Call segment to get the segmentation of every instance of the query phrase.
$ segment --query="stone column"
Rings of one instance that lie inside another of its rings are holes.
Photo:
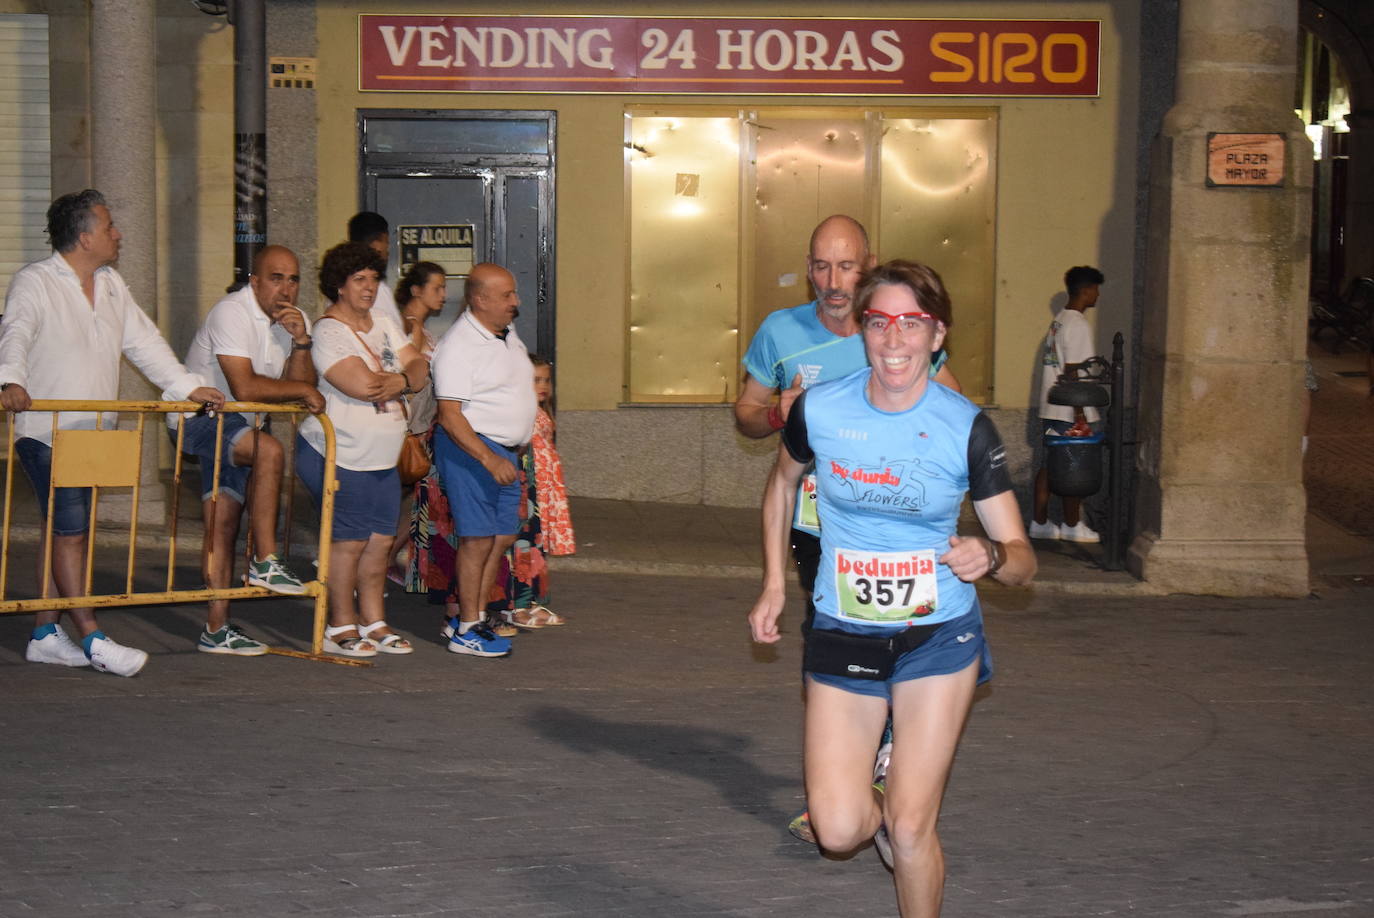
[[[1127,561],[1134,573],[1171,591],[1232,595],[1306,595],[1308,587],[1300,445],[1310,231],[1311,147],[1292,109],[1298,33],[1297,0],[1182,0],[1180,5],[1177,95],[1153,150],[1141,372],[1139,472],[1135,536]],[[1285,182],[1280,188],[1208,187],[1205,180],[1208,133],[1280,133],[1286,137]]]
[[[157,320],[156,80],[156,10],[154,0],[92,0],[90,7],[90,68],[91,153],[93,186],[104,193],[123,239],[118,269],[136,299],[153,320]],[[158,441],[150,438],[161,435],[162,419],[149,417],[148,427],[153,428],[145,438],[139,523],[162,523],[166,512],[166,499],[158,472]],[[160,393],[126,362],[121,373],[120,399],[157,399]],[[129,500],[114,496],[102,498],[103,518],[128,520]]]

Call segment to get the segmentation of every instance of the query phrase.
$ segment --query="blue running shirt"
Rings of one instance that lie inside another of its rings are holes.
[[[882,633],[912,625],[948,621],[967,613],[976,603],[975,587],[958,579],[938,558],[950,547],[965,491],[978,501],[1012,489],[1002,442],[992,422],[971,402],[941,385],[928,385],[920,401],[906,412],[888,413],[871,406],[865,390],[871,373],[867,367],[842,379],[810,388],[794,405],[784,432],[784,444],[796,462],[815,462],[819,511],[824,524],[821,534],[821,559],[813,598],[818,615],[828,618],[823,627],[865,633]]]

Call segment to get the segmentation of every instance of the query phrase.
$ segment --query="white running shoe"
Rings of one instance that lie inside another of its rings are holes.
[[[58,626],[57,630],[41,639],[30,639],[27,646],[25,656],[29,662],[57,664],[73,667],[82,667],[92,665],[83,650],[73,642],[62,628]]]
[[[1057,540],[1062,538],[1061,530],[1058,524],[1052,522],[1038,523],[1032,520],[1029,525],[1028,530],[1029,538],[1034,539]]]
[[[1100,543],[1100,535],[1089,527],[1084,520],[1074,526],[1063,526],[1060,531],[1060,538],[1067,541],[1082,543]]]
[[[127,677],[131,677],[137,674],[147,662],[149,656],[146,652],[119,644],[112,639],[105,637],[94,640],[91,645],[90,663],[97,670]]]

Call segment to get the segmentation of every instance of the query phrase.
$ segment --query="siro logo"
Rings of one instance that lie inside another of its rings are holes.
[[[847,664],[847,670],[852,673],[868,673],[877,674],[878,670],[874,668],[864,667],[857,664]]]

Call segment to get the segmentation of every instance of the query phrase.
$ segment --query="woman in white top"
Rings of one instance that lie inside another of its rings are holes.
[[[383,593],[388,556],[400,503],[400,487],[396,464],[408,425],[404,397],[428,382],[428,363],[394,321],[371,312],[385,263],[369,246],[347,242],[327,251],[319,271],[319,289],[332,302],[313,329],[313,357],[328,415],[336,432],[336,474],[339,487],[335,498],[329,578],[330,622],[323,645],[328,652],[350,656],[372,656],[379,652],[402,654],[414,652],[410,643],[388,627],[384,620]],[[320,423],[312,417],[302,424],[298,444],[298,472],[317,502],[323,493],[324,437]]]

